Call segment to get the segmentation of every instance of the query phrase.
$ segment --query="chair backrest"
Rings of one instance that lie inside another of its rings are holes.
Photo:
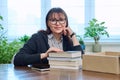
[[[16,54],[14,54],[11,61],[11,64],[14,64],[14,58]]]

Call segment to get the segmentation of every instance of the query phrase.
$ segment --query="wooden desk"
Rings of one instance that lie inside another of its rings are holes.
[[[42,72],[34,70],[30,69],[32,68],[26,67],[14,67],[14,65],[10,64],[0,64],[0,80],[120,80],[120,75],[111,74],[103,73],[96,72],[86,71],[82,71],[82,69],[78,71],[76,70],[70,70],[56,69],[52,69],[49,71]]]

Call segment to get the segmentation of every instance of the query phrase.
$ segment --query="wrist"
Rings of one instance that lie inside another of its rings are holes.
[[[71,39],[75,34],[74,32],[70,35]]]
[[[48,53],[42,53],[41,55],[41,59],[48,57]]]

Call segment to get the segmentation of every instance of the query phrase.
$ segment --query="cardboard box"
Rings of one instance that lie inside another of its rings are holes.
[[[95,71],[100,72],[111,73],[116,74],[120,74],[120,52],[100,52],[102,53],[98,53],[84,54],[83,56],[82,69],[84,70]]]

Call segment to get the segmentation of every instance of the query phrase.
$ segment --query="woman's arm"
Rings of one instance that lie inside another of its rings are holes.
[[[47,50],[46,47],[44,47],[42,46],[47,46],[43,42],[45,40],[42,41],[41,35],[40,37],[38,34],[34,34],[28,41],[25,45],[24,43],[24,45],[15,56],[14,59],[14,65],[19,66],[25,66],[26,65],[40,63],[41,61],[41,57],[40,59],[41,55],[39,54],[43,53],[41,52]],[[43,49],[40,47],[43,47],[44,50],[40,50]],[[43,44],[40,44],[42,43],[43,43]]]
[[[76,37],[75,34],[70,27],[68,27],[64,28],[64,32],[63,30],[64,35],[65,35],[71,38],[74,46],[80,45],[79,42]]]

